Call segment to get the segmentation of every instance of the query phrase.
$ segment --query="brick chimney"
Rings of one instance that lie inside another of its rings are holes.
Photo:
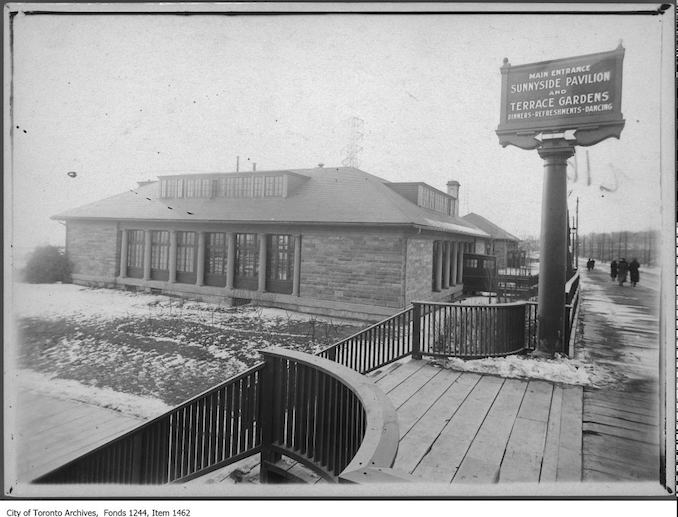
[[[451,215],[458,216],[459,214],[459,191],[460,183],[455,180],[451,180],[447,182],[447,194],[454,198],[454,206],[452,211],[451,209]]]

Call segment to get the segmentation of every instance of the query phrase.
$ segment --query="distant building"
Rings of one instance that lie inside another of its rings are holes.
[[[66,221],[66,250],[74,266],[73,280],[80,284],[147,290],[227,303],[240,300],[253,300],[262,305],[343,317],[377,319],[391,314],[415,300],[448,300],[462,294],[463,253],[470,250],[475,239],[490,239],[487,233],[458,216],[458,182],[450,182],[446,193],[420,182],[393,183],[354,168],[319,168],[309,169],[160,176],[157,181],[140,183],[137,189],[58,214],[52,218]]]
[[[484,237],[476,238],[474,248],[475,253],[495,256],[497,260],[496,263],[498,269],[502,269],[508,267],[518,267],[522,261],[519,246],[520,239],[514,236],[485,218],[475,213],[469,213],[461,218],[481,229],[489,235],[489,237]]]

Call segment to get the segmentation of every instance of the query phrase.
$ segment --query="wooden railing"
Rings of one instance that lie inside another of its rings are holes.
[[[455,303],[413,302],[414,337],[412,357],[419,358],[423,356],[472,358],[504,356],[517,353],[525,349],[526,345],[525,333],[526,329],[526,302],[489,305],[470,305]]]
[[[390,401],[375,384],[355,371],[327,359],[281,348],[271,348],[262,352],[265,359],[263,405],[267,409],[262,416],[263,441],[261,457],[262,481],[266,482],[273,475],[282,473],[275,465],[281,454],[298,461],[330,482],[357,480],[354,471],[363,469],[390,468],[394,461],[398,445],[397,415]]]
[[[367,373],[399,359],[410,355],[412,348],[412,321],[413,309],[410,307],[349,337],[321,351],[317,355],[348,367],[360,373]]]
[[[240,460],[259,451],[261,443],[261,427],[259,417],[261,374],[264,364],[260,364],[197,396],[166,413],[66,464],[35,480],[36,483],[95,483],[160,484],[188,480]]]

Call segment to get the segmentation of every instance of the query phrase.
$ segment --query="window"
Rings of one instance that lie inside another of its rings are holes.
[[[253,177],[254,184],[253,191],[253,197],[263,197],[264,195],[264,183],[265,177],[263,176],[257,176]]]
[[[294,261],[294,243],[292,235],[269,235],[267,247],[267,283],[266,288],[268,291],[288,294],[292,292],[292,288]]]
[[[195,232],[189,232],[179,231],[177,234],[177,271],[184,272],[194,272],[195,239],[196,235]]]
[[[265,179],[265,188],[264,195],[267,197],[278,197],[283,196],[284,192],[284,188],[285,176],[266,176]]]
[[[219,195],[229,198],[247,198],[270,197],[280,197],[284,195],[285,189],[286,176],[282,175],[271,176],[259,175],[251,176],[240,176],[221,178],[219,181]]]
[[[151,233],[151,279],[156,280],[168,280],[169,266],[168,267],[169,257],[169,231],[154,231],[149,232]]]
[[[206,265],[206,273],[225,275],[227,272],[227,242],[225,233],[209,233],[207,234]]]
[[[128,239],[127,258],[127,276],[138,278],[143,278],[144,246],[144,230],[127,230]]]
[[[259,251],[257,235],[250,233],[237,233],[236,238],[235,271],[235,287],[240,288],[254,290],[258,289],[258,255]]]
[[[464,267],[469,268],[477,269],[479,267],[478,260],[479,259],[465,259],[464,263]]]
[[[228,242],[226,233],[213,233],[211,232],[206,234],[205,267],[205,276],[204,280],[206,285],[222,287],[226,286],[226,280],[228,272]]]
[[[418,205],[425,208],[431,209],[443,214],[450,215],[450,199],[445,195],[432,189],[420,184],[418,192]]]

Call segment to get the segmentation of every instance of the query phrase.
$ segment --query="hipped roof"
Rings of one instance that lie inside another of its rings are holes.
[[[323,224],[403,225],[480,237],[488,237],[487,233],[470,222],[458,217],[446,215],[416,205],[388,187],[388,181],[353,167],[328,168],[322,167],[310,169],[297,169],[273,171],[259,171],[255,174],[268,173],[272,174],[289,173],[297,174],[308,178],[286,197],[242,198],[181,198],[159,199],[159,182],[146,183],[136,189],[57,214],[52,218],[61,220],[82,219],[99,219],[198,222],[259,222]],[[225,173],[213,176],[229,176]]]
[[[475,213],[468,213],[461,218],[471,223],[485,232],[494,240],[502,240],[519,242],[521,240],[485,218]]]

